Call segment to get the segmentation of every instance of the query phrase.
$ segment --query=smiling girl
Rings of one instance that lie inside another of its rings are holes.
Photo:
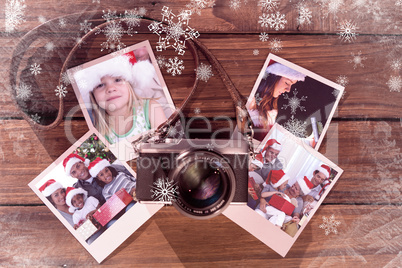
[[[278,112],[277,104],[279,96],[286,92],[290,92],[292,85],[299,81],[304,81],[305,75],[299,72],[279,63],[274,63],[268,66],[254,96],[248,104],[247,108],[249,112],[255,128],[254,138],[258,140],[262,141],[271,128],[275,123]]]
[[[163,109],[156,99],[148,98],[139,98],[135,92],[136,87],[146,91],[156,90],[154,78],[155,71],[152,64],[147,60],[137,62],[133,53],[129,55],[124,54],[76,72],[74,76],[84,100],[90,100],[94,125],[107,140],[111,143],[115,143],[128,137],[134,136],[157,127],[167,119]],[[149,84],[150,86],[144,89],[144,84]],[[148,82],[152,80],[153,84]]]

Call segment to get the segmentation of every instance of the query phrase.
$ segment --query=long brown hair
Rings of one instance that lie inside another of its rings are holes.
[[[282,77],[270,73],[265,79],[262,79],[256,92],[255,96],[256,100],[258,96],[262,100],[256,105],[260,115],[267,119],[267,113],[272,110],[277,109],[277,104],[278,98],[274,98],[274,91],[275,87],[278,82]]]

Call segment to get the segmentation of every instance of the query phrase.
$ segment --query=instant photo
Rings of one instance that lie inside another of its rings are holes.
[[[174,105],[153,54],[149,41],[144,41],[137,44],[83,64],[68,70],[68,74],[88,125],[93,126],[99,131],[100,135],[104,136],[110,145],[110,149],[117,155],[118,159],[126,161],[131,160],[135,155],[129,140],[155,128],[165,121],[174,112]]]
[[[28,185],[71,233],[98,262],[102,261],[164,205],[162,204],[141,204],[137,201],[135,193],[137,180],[135,172],[124,162],[120,162],[105,144],[104,140],[98,133],[88,132]]]
[[[340,176],[343,170],[294,135],[278,124],[274,124],[270,131],[258,147],[255,159],[251,159],[248,174],[248,200],[247,205],[233,204],[222,213],[284,257],[315,213]]]
[[[279,57],[272,54],[269,54],[248,99],[246,106],[254,125],[254,135],[255,143],[259,144],[264,138],[275,123],[278,123],[294,135],[303,139],[304,142],[314,148],[318,149],[323,139],[341,97],[345,88],[316,74]]]

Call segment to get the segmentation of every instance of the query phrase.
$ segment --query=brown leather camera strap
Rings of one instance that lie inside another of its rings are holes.
[[[191,40],[187,40],[187,47],[191,52],[194,58],[196,69],[199,65],[200,58],[199,60],[198,50],[202,53],[218,73],[230,95],[236,108],[236,116],[238,128],[243,134],[252,136],[252,123],[245,107],[245,100],[239,92],[216,57],[208,50],[206,46],[196,39]],[[174,126],[177,121],[179,120],[183,110],[186,106],[196,91],[200,79],[196,76],[195,80],[189,94],[186,99],[184,99],[180,105],[168,119],[158,127],[154,132],[162,138],[166,136],[170,127]],[[42,27],[37,27],[26,34],[18,45],[14,52],[12,61],[11,70],[17,70],[23,54],[19,52],[27,50],[30,45],[38,34],[47,29],[46,25],[42,25]],[[56,126],[61,122],[64,112],[63,99],[60,97],[59,104],[59,108],[57,117],[54,122],[49,125],[45,125],[35,124],[29,116],[23,113],[24,118],[36,127],[45,130],[50,129]],[[94,34],[94,31],[90,31],[81,38],[82,42],[77,43],[71,50],[65,60],[61,69],[59,82],[61,85],[61,77],[68,67],[73,56],[80,47],[80,44],[85,42],[90,36]],[[15,88],[17,76],[16,72],[10,72],[10,80],[13,90],[13,95],[16,95]],[[96,26],[101,29],[113,22],[113,19]],[[150,22],[154,20],[142,18],[142,21]]]

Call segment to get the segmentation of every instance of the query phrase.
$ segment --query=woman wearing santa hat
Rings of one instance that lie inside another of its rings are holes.
[[[271,128],[275,123],[278,112],[277,102],[280,95],[286,92],[290,92],[292,85],[299,81],[304,81],[306,75],[305,75],[282,64],[275,62],[267,67],[263,78],[260,83],[254,96],[247,106],[250,115],[254,125],[254,138],[258,140],[262,141]]]
[[[53,179],[50,179],[39,188],[39,189],[42,193],[55,207],[71,226],[74,226],[73,217],[72,218],[73,213],[69,211],[69,207],[66,202],[66,189],[58,182]]]
[[[133,51],[78,71],[74,74],[74,78],[80,91],[86,105],[90,102],[94,124],[101,134],[105,136],[111,144],[126,138],[137,135],[146,131],[157,127],[166,120],[166,115],[162,107],[158,102],[161,95],[148,94],[155,91],[150,82],[154,82],[155,70],[152,64],[147,60],[137,62]]]

